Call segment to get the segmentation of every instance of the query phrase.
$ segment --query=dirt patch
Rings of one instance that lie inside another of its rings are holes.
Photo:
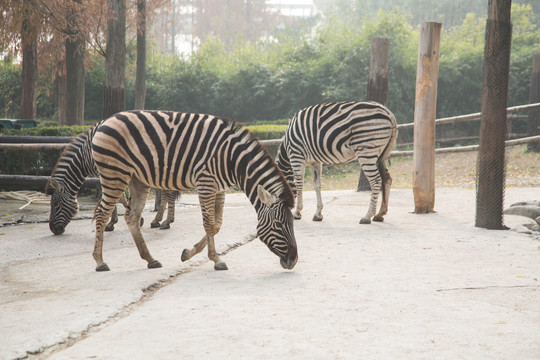
[[[453,186],[471,188],[475,188],[477,152],[469,152],[437,154],[435,162],[435,186]],[[506,160],[506,180],[507,186],[540,186],[540,153],[526,153],[521,146],[507,147]],[[357,186],[360,167],[356,162],[350,164],[327,167],[323,170],[323,190],[338,190],[353,189]],[[412,156],[391,158],[389,170],[393,180],[392,188],[412,188],[413,163]],[[307,170],[305,190],[312,190],[311,177]]]

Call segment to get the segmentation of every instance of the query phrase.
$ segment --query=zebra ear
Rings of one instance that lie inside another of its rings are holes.
[[[266,190],[260,185],[258,185],[257,190],[258,194],[258,198],[260,199],[262,203],[269,207],[274,203],[276,202],[277,198],[277,197]]]

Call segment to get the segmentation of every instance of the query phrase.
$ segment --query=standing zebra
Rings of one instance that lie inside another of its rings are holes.
[[[148,262],[148,268],[162,267],[160,263],[152,257],[145,243],[137,221],[131,221],[140,217],[150,187],[168,190],[181,190],[197,188],[202,212],[205,235],[192,249],[183,251],[181,260],[185,261],[201,251],[208,245],[208,257],[213,261],[215,270],[226,270],[227,266],[216,253],[214,238],[221,228],[225,193],[226,189],[235,184],[243,190],[255,208],[258,216],[257,232],[259,237],[280,259],[281,265],[287,269],[293,268],[297,261],[297,250],[293,227],[294,220],[290,209],[294,206],[294,198],[291,189],[269,154],[249,132],[231,121],[209,115],[159,111],[129,111],[116,114],[103,122],[97,129],[92,141],[93,155],[99,172],[103,190],[102,197],[95,210],[96,230],[95,245],[93,255],[97,265],[96,271],[110,270],[102,257],[104,226],[116,203],[128,186],[130,191],[130,207],[126,213],[128,226],[142,258]]]
[[[46,194],[51,195],[51,208],[49,222],[50,229],[56,236],[64,233],[66,227],[77,212],[79,208],[77,199],[77,195],[86,177],[90,176],[97,177],[98,173],[91,151],[91,140],[95,133],[97,128],[102,123],[99,123],[78,136],[69,144],[65,148],[57,162],[45,189]],[[167,191],[162,198],[159,210],[155,218],[152,222],[152,227],[159,227],[163,229],[168,229],[174,220],[174,206],[177,193]],[[110,222],[106,227],[105,231],[112,231],[118,219],[116,208],[115,206]],[[167,219],[160,224],[166,205],[168,205]],[[125,207],[129,206],[123,197],[119,200]]]
[[[279,148],[276,161],[288,180],[296,191],[297,199],[296,209],[293,213],[296,219],[300,219],[303,206],[302,187],[303,189],[305,165],[309,166],[312,170],[314,185],[317,197],[317,209],[312,221],[322,221],[321,179],[322,164],[339,164],[358,160],[370,184],[372,193],[368,212],[359,222],[363,224],[371,224],[371,217],[375,221],[383,221],[383,216],[387,213],[389,193],[392,180],[386,167],[386,161],[397,139],[397,124],[394,115],[383,105],[373,102],[338,102],[312,106],[302,109],[293,115]],[[378,197],[382,187],[382,204],[379,212],[374,218]]]

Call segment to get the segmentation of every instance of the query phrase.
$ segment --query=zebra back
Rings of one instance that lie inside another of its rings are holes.
[[[325,164],[338,164],[352,161],[356,159],[355,152],[365,150],[366,156],[375,156],[380,157],[389,143],[397,138],[397,123],[393,114],[384,106],[375,102],[338,102],[311,106],[298,111],[291,120],[284,138],[284,146],[288,148],[290,158],[300,158]],[[373,154],[372,150],[376,150]]]
[[[93,140],[94,158],[99,166],[102,177],[121,169],[122,174],[116,182],[116,187],[125,188],[130,177],[134,176],[146,185],[155,188],[169,190],[185,190],[204,185],[215,186],[219,192],[237,184],[244,191],[256,208],[261,207],[257,197],[257,186],[261,185],[272,193],[278,195],[292,207],[294,199],[289,186],[269,153],[249,131],[231,120],[211,115],[182,113],[163,111],[127,111],[119,113],[108,119],[98,128]]]

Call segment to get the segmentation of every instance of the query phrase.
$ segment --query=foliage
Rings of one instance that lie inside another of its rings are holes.
[[[21,101],[21,68],[12,64],[12,63],[9,59],[1,62],[0,63],[0,117],[11,118],[17,118],[19,113],[19,109]]]
[[[306,33],[280,31],[276,33],[277,38],[265,38],[257,42],[226,44],[218,38],[210,36],[193,56],[180,58],[152,51],[148,55],[146,108],[208,113],[229,117],[249,124],[277,119],[286,119],[303,107],[322,102],[365,99],[369,66],[371,39],[376,36],[390,38],[388,107],[395,113],[399,123],[411,122],[413,118],[417,53],[419,32],[414,19],[418,14],[410,12],[412,1],[388,1],[378,6],[374,1],[342,0],[334,3],[334,15],[325,18],[311,31],[306,27]],[[439,74],[437,116],[444,117],[480,111],[485,15],[476,9],[477,1],[472,2],[474,13],[460,15],[460,22],[453,26],[443,25]],[[527,104],[532,55],[540,50],[540,30],[537,25],[533,6],[514,4],[512,10],[513,34],[509,97],[509,105]],[[86,70],[86,96],[85,117],[93,121],[101,119],[104,77],[104,59],[94,52]],[[19,67],[4,61],[0,67],[0,113],[14,117],[20,102]],[[45,82],[37,100],[41,105],[37,116],[48,117],[55,115],[53,82]],[[133,108],[135,73],[133,49],[127,56],[126,91],[126,108]],[[466,131],[477,126],[464,123],[456,126]],[[440,1],[439,9],[449,6],[447,1]]]

